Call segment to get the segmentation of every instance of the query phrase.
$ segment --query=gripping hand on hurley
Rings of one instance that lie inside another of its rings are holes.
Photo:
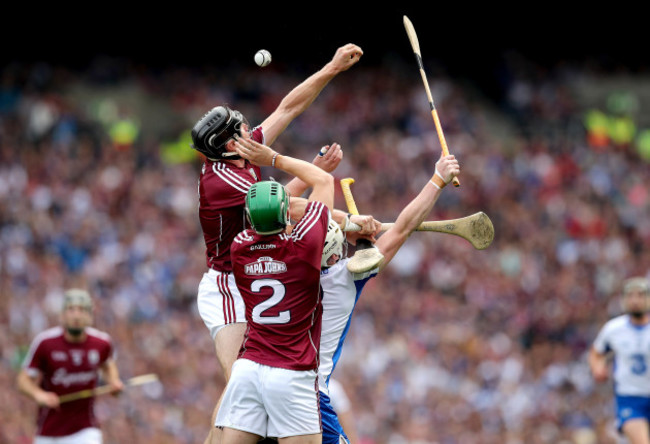
[[[443,188],[457,176],[460,174],[460,168],[458,160],[456,159],[454,155],[441,155],[440,159],[436,162],[435,173],[431,179],[431,183],[439,189]]]

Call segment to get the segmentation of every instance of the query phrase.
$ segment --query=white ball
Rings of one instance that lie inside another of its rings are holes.
[[[264,67],[270,64],[271,60],[272,60],[270,52],[264,49],[261,49],[255,54],[254,59],[257,65],[261,67]]]

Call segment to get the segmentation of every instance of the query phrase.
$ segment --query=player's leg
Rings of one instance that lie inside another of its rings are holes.
[[[647,414],[650,403],[648,399],[644,397],[632,396],[622,396],[618,395],[615,397],[616,407],[616,411],[618,427],[618,431],[627,438],[629,444],[650,444],[650,429],[648,423]]]
[[[237,358],[246,327],[244,313],[244,303],[234,281],[232,274],[222,273],[211,270],[205,273],[199,285],[197,300],[198,311],[213,340],[217,359],[226,383],[230,377],[232,365]],[[214,422],[222,397],[221,395],[213,410],[210,420],[210,428],[204,444],[220,444],[220,430],[214,428]]]
[[[621,429],[623,433],[626,437],[630,444],[650,444],[650,429],[648,425],[648,421],[644,418],[632,418],[634,419],[629,419],[624,422]]]
[[[244,359],[238,359],[232,367],[232,374],[221,400],[221,405],[217,413],[216,424],[222,428],[220,435],[222,444],[256,444],[267,434],[268,422],[268,417],[259,388],[261,375],[260,364]]]
[[[320,410],[318,397],[317,372],[313,370],[307,371],[298,371],[266,366],[261,366],[263,384],[261,390],[263,402],[268,415],[268,437],[277,437],[279,443],[289,444],[294,443],[309,444],[322,442]]]
[[[319,400],[320,404],[322,427],[322,444],[349,444],[349,440],[346,435],[340,422],[337,414],[331,405],[329,396],[321,391]]]
[[[257,444],[260,438],[260,436],[252,433],[239,430],[233,429],[226,427],[222,433],[222,440],[223,444]]]
[[[279,444],[322,444],[322,434],[314,434],[312,435],[305,435],[289,437],[281,438],[277,439]]]
[[[229,324],[221,328],[217,333],[214,341],[217,358],[225,378],[226,382],[230,379],[231,370],[233,364],[237,358],[243,339],[246,328],[246,323]],[[217,413],[225,392],[222,392],[213,411],[211,418],[211,428],[204,444],[221,444],[220,438],[222,431],[214,426]]]

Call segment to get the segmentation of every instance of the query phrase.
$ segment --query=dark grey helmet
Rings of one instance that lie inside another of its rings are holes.
[[[233,110],[225,106],[217,106],[212,109],[203,116],[194,126],[191,132],[193,144],[190,146],[211,159],[218,160],[223,158],[234,159],[241,158],[235,153],[228,153],[225,148],[226,142],[236,134],[241,136],[242,124],[248,125],[248,121],[239,111]]]

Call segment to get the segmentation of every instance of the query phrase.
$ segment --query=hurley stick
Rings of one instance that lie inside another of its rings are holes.
[[[404,25],[410,42],[416,58],[424,85],[431,110],[432,115],[441,146],[444,156],[449,155],[448,147],[446,141],[436,108],[435,107],[432,95],[429,86],[422,59],[418,38],[414,28],[407,16],[403,16]],[[458,177],[453,177],[453,183],[455,187],[459,187],[460,183]]]
[[[414,231],[427,231],[451,234],[461,237],[469,241],[474,248],[480,250],[487,248],[493,242],[495,231],[491,219],[483,212],[479,212],[462,218],[448,220],[430,221],[422,222]],[[357,231],[361,229],[360,225],[350,224],[344,231]],[[393,227],[394,223],[381,223],[381,231],[386,231]]]
[[[348,271],[355,273],[362,273],[374,269],[383,261],[384,257],[382,253],[367,239],[359,238],[356,243],[356,250],[354,255],[347,264]],[[359,215],[354,199],[351,192],[351,184],[355,182],[353,178],[345,178],[340,180],[340,183],[346,204],[349,212],[354,215]]]
[[[80,399],[107,394],[112,391],[112,387],[109,385],[104,385],[91,389],[87,389],[59,396],[59,402],[64,403]],[[125,386],[135,386],[157,381],[159,377],[155,374],[151,373],[152,374],[146,374],[134,377],[126,381]]]

